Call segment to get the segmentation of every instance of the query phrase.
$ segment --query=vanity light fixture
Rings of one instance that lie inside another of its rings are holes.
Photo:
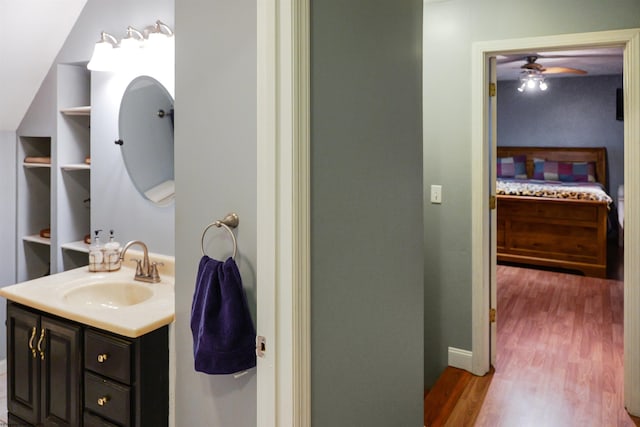
[[[520,78],[520,86],[516,89],[520,92],[523,92],[538,89],[541,91],[545,91],[549,88],[541,72],[536,70],[531,70],[529,69],[522,71]]]
[[[141,32],[131,26],[127,28],[126,36],[120,40],[119,58],[116,62],[116,67],[126,64],[130,64],[131,62],[139,60],[144,41],[144,37]]]
[[[91,59],[87,65],[88,69],[94,71],[116,71],[123,65],[138,61],[144,55],[139,55],[144,52],[145,57],[156,55],[152,52],[162,49],[173,49],[174,35],[173,30],[167,25],[158,19],[155,24],[145,28],[144,32],[139,31],[130,25],[126,31],[126,35],[119,42],[115,37],[110,34],[103,31],[100,39],[96,44]],[[137,49],[145,49],[141,52]]]
[[[144,41],[144,37],[142,33],[130,25],[127,29],[126,36],[120,40],[120,48],[124,50],[129,50],[133,51],[142,47]]]
[[[87,65],[87,69],[94,71],[110,71],[113,67],[113,63],[117,56],[115,50],[119,48],[117,39],[110,34],[103,31],[99,40],[95,45],[91,59]]]
[[[174,32],[172,31],[170,27],[165,24],[161,21],[157,20],[155,24],[146,28],[145,30],[146,40],[146,47],[154,48],[163,45],[167,44],[173,41]]]

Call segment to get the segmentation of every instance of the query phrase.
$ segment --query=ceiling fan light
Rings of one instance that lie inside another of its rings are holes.
[[[523,81],[520,86],[516,89],[520,92],[524,92],[526,85],[525,81],[524,83]]]
[[[530,89],[534,89],[536,84],[535,85],[535,80],[531,78],[529,78],[527,82],[527,88]]]
[[[541,91],[545,91],[549,88],[548,87],[547,83],[543,80],[541,80],[539,84],[539,88]]]

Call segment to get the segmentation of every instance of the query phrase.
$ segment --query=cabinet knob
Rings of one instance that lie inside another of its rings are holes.
[[[103,363],[106,362],[108,358],[108,354],[106,353],[102,353],[104,354],[100,354],[97,356],[97,360],[99,363]]]
[[[100,406],[104,406],[110,400],[109,396],[104,396],[97,399],[97,404]]]

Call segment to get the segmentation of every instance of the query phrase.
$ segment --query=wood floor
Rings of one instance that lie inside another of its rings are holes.
[[[629,416],[624,408],[622,399],[623,321],[623,286],[621,281],[590,278],[574,275],[515,267],[498,266],[498,344],[495,372],[483,377],[477,377],[450,367],[425,399],[425,426],[448,426],[509,427],[536,426],[589,427],[640,426],[640,419]]]

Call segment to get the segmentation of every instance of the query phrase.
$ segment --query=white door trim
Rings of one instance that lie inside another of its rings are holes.
[[[624,325],[624,402],[628,411],[635,415],[640,414],[640,361],[640,265],[637,261],[640,255],[640,166],[640,122],[640,29],[621,30],[473,43],[472,50],[472,123],[471,129],[472,179],[472,339],[473,374],[482,375],[489,371],[489,256],[488,245],[490,237],[488,199],[489,192],[488,173],[487,91],[488,87],[487,65],[488,58],[499,53],[534,51],[553,48],[565,50],[578,47],[624,46],[624,89],[625,117],[624,124],[625,206]]]
[[[265,427],[310,426],[310,242],[309,91],[309,0],[262,0],[257,3],[257,94],[257,302],[257,334],[266,337],[266,352],[264,358],[258,358],[257,383],[257,412],[258,424]]]

